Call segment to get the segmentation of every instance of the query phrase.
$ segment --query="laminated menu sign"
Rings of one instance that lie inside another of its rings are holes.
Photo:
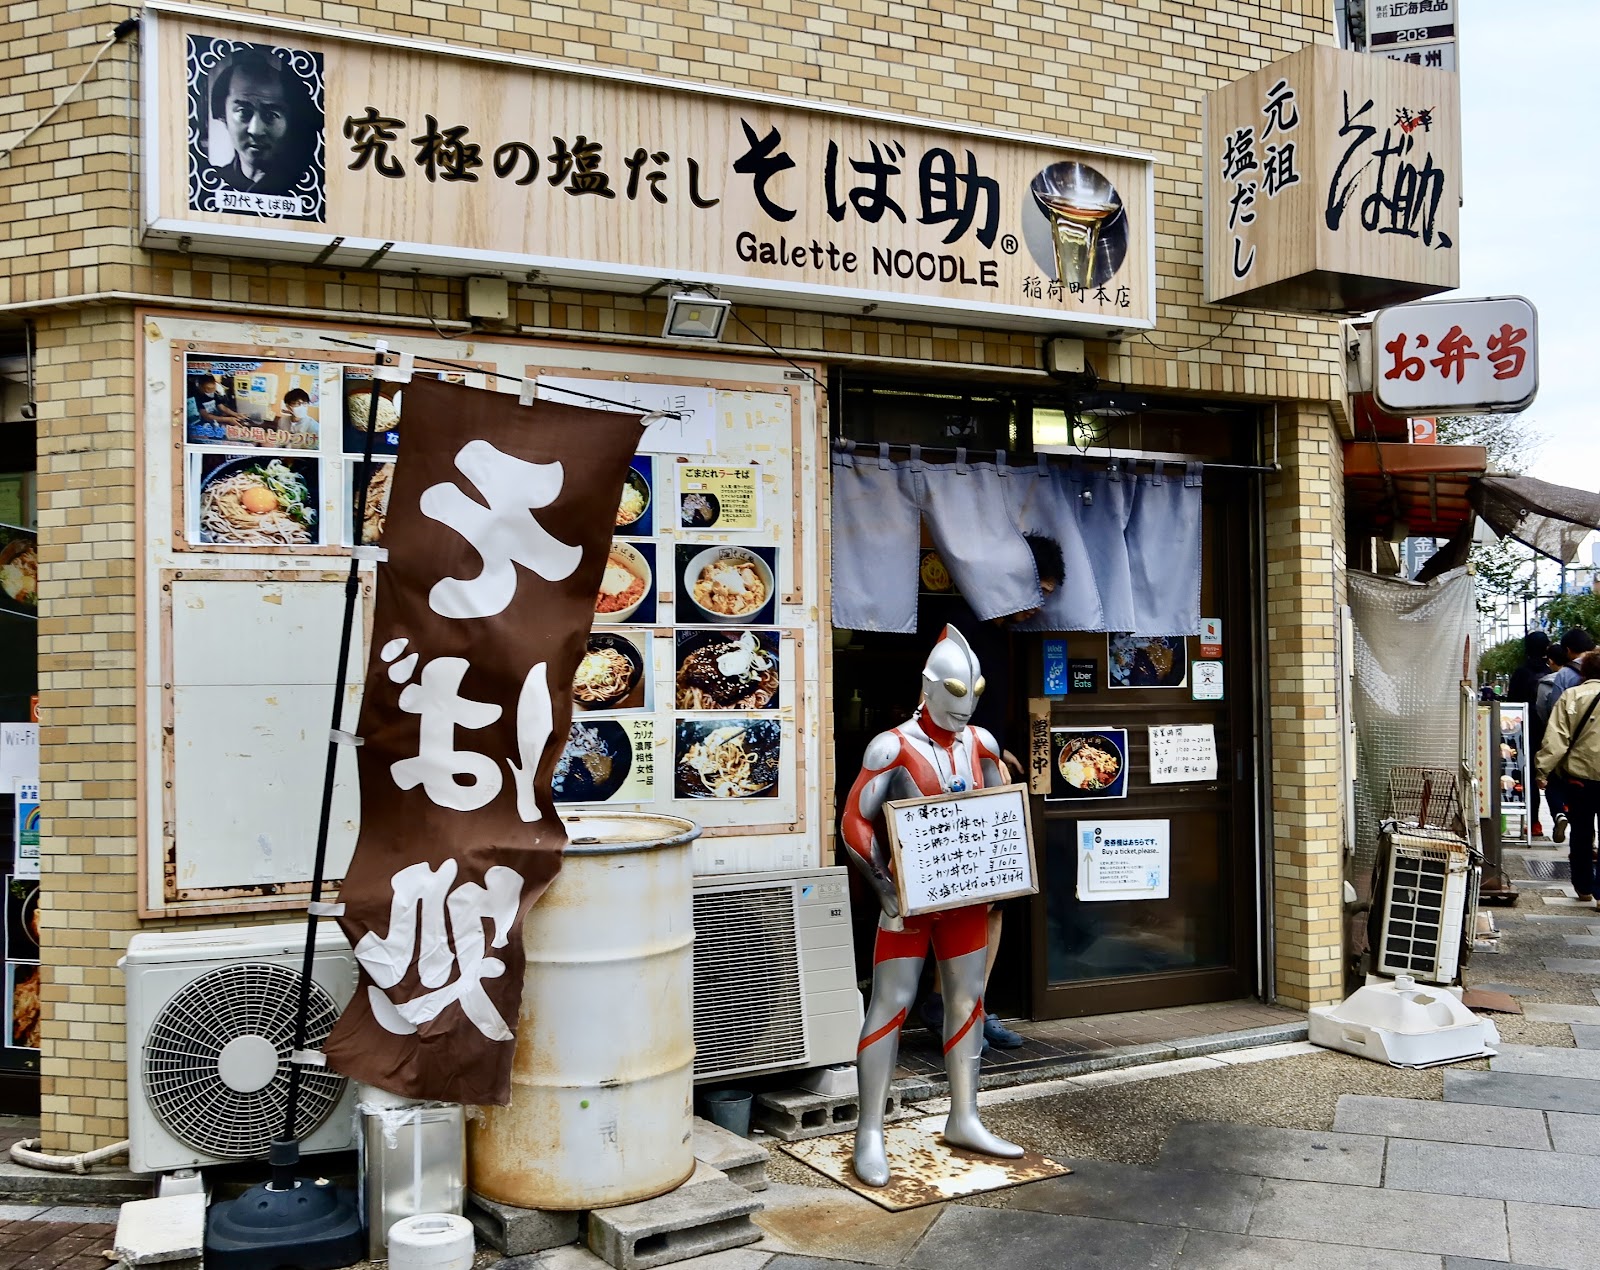
[[[1007,785],[923,798],[890,801],[885,807],[895,877],[902,915],[913,916],[1038,892],[1027,793],[1022,785]]]
[[[1101,901],[1169,898],[1170,820],[1119,820],[1098,822],[1078,821],[1078,866],[1076,896],[1081,901]]]
[[[35,878],[40,877],[40,800],[39,787],[36,776],[33,780],[19,780],[15,782],[14,813],[15,872],[18,877]]]
[[[1148,729],[1150,756],[1150,780],[1152,784],[1212,781],[1217,780],[1218,764],[1213,724],[1180,726],[1152,726]]]
[[[705,466],[685,464],[679,467],[679,525],[687,529],[750,530],[759,529],[759,470],[755,464],[736,466]]]

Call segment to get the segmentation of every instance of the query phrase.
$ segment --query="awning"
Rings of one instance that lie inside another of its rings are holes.
[[[1397,526],[1405,526],[1407,536],[1447,538],[1470,522],[1475,513],[1470,487],[1487,470],[1487,451],[1484,447],[1455,445],[1419,445],[1385,442],[1350,442],[1343,445],[1347,520],[1354,530],[1377,537],[1394,538]]]
[[[1541,553],[1568,565],[1573,562],[1589,533],[1600,527],[1600,494],[1565,487],[1524,476],[1486,476],[1473,483],[1470,493],[1473,508],[1499,535],[1511,537]]]

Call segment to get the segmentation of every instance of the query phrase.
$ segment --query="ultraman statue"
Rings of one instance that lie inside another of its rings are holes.
[[[979,903],[921,916],[901,917],[881,815],[886,801],[1006,784],[994,736],[968,724],[984,686],[977,658],[955,627],[946,627],[923,667],[923,699],[912,719],[872,739],[844,809],[841,829],[852,858],[873,887],[881,906],[875,949],[872,993],[858,1047],[859,1120],[854,1151],[854,1173],[869,1186],[884,1186],[890,1180],[882,1130],[885,1107],[897,1059],[900,1028],[914,1002],[930,939],[941,970],[944,1006],[944,1051],[952,1104],[943,1134],[948,1144],[995,1156],[1019,1158],[1024,1149],[989,1133],[978,1118],[977,1097],[983,1041],[987,903]]]

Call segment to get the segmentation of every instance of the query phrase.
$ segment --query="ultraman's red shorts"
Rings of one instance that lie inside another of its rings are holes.
[[[931,940],[937,960],[943,961],[986,948],[988,903],[980,903],[930,914],[904,918],[904,931],[892,932],[879,928],[876,937],[874,964],[901,957],[924,958]]]

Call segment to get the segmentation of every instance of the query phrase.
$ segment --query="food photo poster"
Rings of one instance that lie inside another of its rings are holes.
[[[1122,728],[1052,727],[1050,731],[1050,788],[1044,799],[1055,802],[1127,798],[1128,762],[1127,730]]]
[[[778,567],[778,553],[775,547],[722,544],[707,546],[678,544],[675,549],[677,565],[675,595],[676,623],[683,626],[729,625],[769,625],[775,620]]]

